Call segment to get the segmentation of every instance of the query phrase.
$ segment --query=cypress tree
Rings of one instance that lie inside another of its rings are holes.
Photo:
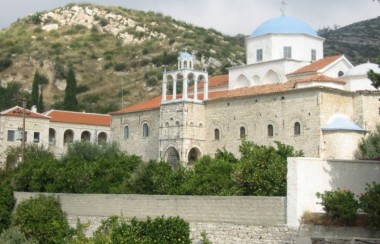
[[[32,87],[31,98],[32,106],[35,105],[37,106],[38,105],[39,95],[39,85],[40,75],[38,71],[36,71],[33,82]]]
[[[67,75],[66,84],[65,94],[64,101],[64,109],[70,111],[77,111],[78,109],[78,102],[76,97],[77,93],[77,85],[75,75],[75,71],[73,66],[71,64]]]
[[[37,112],[42,113],[44,109],[43,98],[43,91],[41,87],[41,90],[38,101],[37,108]]]

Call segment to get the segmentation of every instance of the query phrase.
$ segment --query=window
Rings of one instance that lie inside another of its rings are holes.
[[[216,140],[220,140],[220,133],[219,129],[215,129],[214,132],[214,139]]]
[[[34,132],[33,137],[34,144],[35,143],[39,143],[40,141],[40,132]]]
[[[315,49],[311,49],[311,60],[312,62],[316,61],[316,50]]]
[[[285,46],[283,49],[284,54],[284,58],[292,58],[292,48],[288,46]]]
[[[269,124],[267,128],[268,132],[268,137],[273,137],[274,133],[273,125]]]
[[[15,131],[13,130],[8,130],[7,137],[7,141],[15,141]]]
[[[258,49],[256,55],[257,62],[259,62],[263,60],[263,50],[262,49]]]
[[[244,139],[246,136],[246,131],[245,127],[240,127],[240,139]]]
[[[296,122],[294,125],[294,135],[300,135],[301,133],[301,126],[299,122]]]
[[[144,123],[143,126],[143,136],[144,138],[149,137],[149,128],[148,124]]]
[[[124,129],[124,140],[127,140],[129,137],[129,126],[125,126]]]

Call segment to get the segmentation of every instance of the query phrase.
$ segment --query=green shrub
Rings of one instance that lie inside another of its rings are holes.
[[[114,70],[118,72],[123,71],[125,71],[127,67],[126,63],[118,63],[114,64]]]
[[[15,203],[15,199],[13,195],[13,191],[12,187],[8,184],[0,184],[0,233],[9,227],[11,220],[11,213],[13,209]],[[0,176],[4,176],[2,175],[0,175]]]
[[[172,243],[174,244],[179,243],[184,244],[191,243],[190,236],[190,231],[189,224],[181,218],[177,217],[159,217],[152,219],[148,217],[145,221],[137,220],[136,218],[128,219],[113,216],[103,222],[93,237],[94,243],[104,243],[108,240],[108,243],[147,243]]]
[[[12,59],[8,57],[4,57],[6,58],[1,58],[0,61],[0,72],[6,69],[10,66],[11,66],[12,62]]]
[[[367,137],[363,138],[359,145],[358,150],[356,153],[355,157],[358,159],[376,160],[380,160],[380,124],[376,126],[376,131],[371,132]]]
[[[364,194],[359,197],[360,203],[360,208],[367,214],[369,227],[376,229],[380,229],[380,184],[373,182],[372,185],[368,184],[367,183],[366,191]]]
[[[71,236],[71,231],[67,221],[65,213],[62,210],[59,201],[53,196],[40,195],[37,197],[28,199],[20,203],[16,209],[15,213],[12,220],[12,225],[19,227],[21,231],[25,234],[27,238],[32,238],[36,240],[40,243],[63,243]]]
[[[358,200],[356,200],[354,195],[351,191],[338,189],[339,190],[327,191],[323,193],[316,193],[317,198],[321,199],[321,204],[326,212],[327,217],[334,221],[342,221],[349,224],[355,222],[359,205]]]
[[[37,243],[31,240],[28,240],[18,227],[11,227],[0,234],[0,243],[5,244],[35,244]]]

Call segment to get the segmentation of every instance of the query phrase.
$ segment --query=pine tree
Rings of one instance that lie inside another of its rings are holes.
[[[78,109],[78,102],[76,97],[77,93],[77,85],[75,75],[75,71],[73,66],[71,64],[67,75],[66,84],[65,94],[64,101],[64,109],[70,111],[77,111]]]

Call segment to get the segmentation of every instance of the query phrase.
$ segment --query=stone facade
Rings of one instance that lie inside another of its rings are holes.
[[[230,68],[226,84],[221,84],[222,77],[208,78],[206,72],[195,70],[192,65],[194,61],[191,54],[183,51],[178,58],[178,70],[163,73],[162,96],[126,108],[111,114],[113,118],[111,133],[113,140],[121,141],[121,137],[125,132],[125,125],[129,124],[128,130],[142,134],[142,119],[146,119],[152,131],[150,138],[131,137],[129,141],[121,143],[122,149],[132,154],[140,155],[145,159],[165,160],[171,163],[178,161],[188,164],[204,155],[213,156],[218,149],[224,148],[239,156],[239,146],[244,138],[261,145],[274,145],[275,140],[292,146],[297,150],[302,150],[307,157],[352,159],[359,142],[368,131],[373,131],[380,120],[379,112],[380,104],[380,92],[372,86],[364,74],[372,64],[362,65],[354,67],[343,55],[323,58],[323,39],[303,22],[287,17],[280,17],[265,23],[246,39],[247,55],[247,65]],[[291,25],[278,29],[284,23]],[[199,86],[204,90],[198,89],[198,80],[202,82]]]

